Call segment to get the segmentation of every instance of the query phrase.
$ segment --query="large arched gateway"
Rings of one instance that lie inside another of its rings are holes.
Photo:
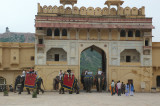
[[[99,69],[100,70],[101,70],[105,76],[105,79],[107,79],[107,75],[106,77],[107,73],[106,74],[107,69],[106,67],[107,67],[106,61],[107,63],[106,55],[103,49],[100,48],[94,45],[91,46],[86,48],[81,52],[80,57],[80,74],[81,74],[86,70],[93,73],[93,75],[96,75]],[[106,83],[106,80],[105,81]]]

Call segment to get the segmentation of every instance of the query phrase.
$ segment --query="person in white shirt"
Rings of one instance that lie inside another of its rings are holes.
[[[114,92],[113,90],[114,88],[115,83],[114,85],[114,80],[112,80],[111,87],[112,97]]]
[[[61,82],[63,75],[63,74],[62,70],[60,70],[59,75],[59,79]]]
[[[118,92],[118,96],[121,96],[121,84],[119,80],[117,84]]]

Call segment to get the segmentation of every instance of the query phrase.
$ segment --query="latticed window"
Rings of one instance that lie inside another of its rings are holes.
[[[125,37],[126,35],[126,31],[125,30],[121,30],[120,35],[120,37]]]
[[[140,31],[138,30],[136,30],[136,34],[135,35],[136,37],[140,37],[141,35]]]
[[[67,36],[67,31],[68,30],[64,29],[62,31],[62,36]]]
[[[49,29],[47,29],[47,36],[52,36],[52,31],[49,27]]]
[[[133,37],[133,31],[128,31],[128,37]]]
[[[5,84],[6,84],[6,79],[2,77],[0,77],[0,85]]]
[[[58,28],[54,30],[54,36],[60,36],[60,32]]]

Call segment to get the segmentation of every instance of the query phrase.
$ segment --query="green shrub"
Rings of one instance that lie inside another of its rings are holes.
[[[32,98],[37,98],[37,92],[35,88],[33,91]]]
[[[4,96],[8,96],[8,91],[6,89],[4,92]]]

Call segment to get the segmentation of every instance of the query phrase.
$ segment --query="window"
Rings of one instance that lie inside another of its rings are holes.
[[[145,40],[145,46],[149,46],[149,41],[147,40]]]
[[[59,54],[55,54],[55,61],[59,61]]]
[[[121,30],[120,35],[120,37],[125,37],[126,35],[126,34],[125,30]]]
[[[0,84],[6,84],[6,82],[5,78],[1,77],[0,78]]]
[[[52,36],[52,31],[49,27],[49,29],[47,29],[47,36]]]
[[[157,82],[157,87],[160,87],[160,76],[157,76],[157,80],[156,78]]]
[[[31,61],[34,61],[34,56],[31,56]]]
[[[141,36],[141,35],[139,30],[136,30],[136,35],[134,36],[139,37]]]
[[[39,44],[43,44],[43,39],[39,39]]]
[[[131,62],[131,56],[126,56],[126,62]]]
[[[16,60],[16,57],[14,55],[13,59]]]
[[[128,37],[133,37],[133,31],[128,31]]]
[[[37,30],[43,30],[43,28],[41,27],[37,27]]]
[[[54,36],[60,36],[60,32],[59,29],[55,29],[54,32]]]
[[[64,29],[62,31],[62,36],[67,36],[67,31],[68,30]]]

